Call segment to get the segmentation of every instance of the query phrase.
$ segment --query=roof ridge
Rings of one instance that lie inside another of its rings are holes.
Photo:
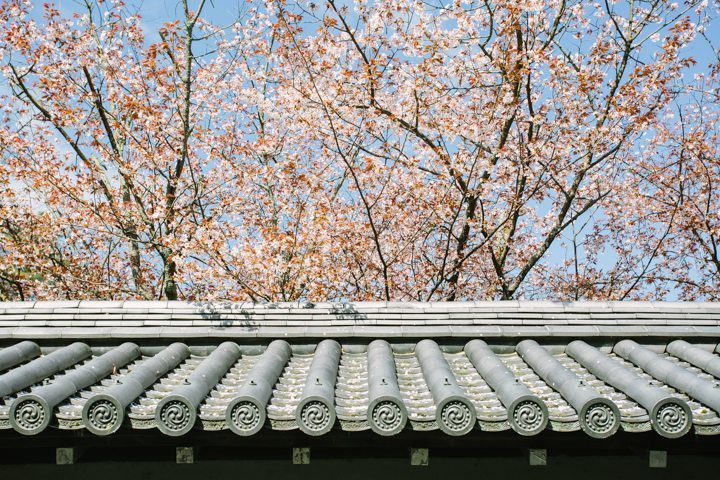
[[[11,310],[76,310],[99,309],[146,310],[185,310],[208,311],[241,310],[254,311],[309,310],[314,311],[329,310],[333,312],[387,311],[404,310],[413,311],[426,310],[443,311],[539,311],[543,312],[556,310],[566,312],[589,311],[649,311],[658,312],[684,310],[682,311],[712,310],[720,313],[720,302],[648,301],[563,301],[529,300],[473,301],[437,302],[371,301],[347,302],[311,302],[307,301],[285,302],[244,302],[222,301],[162,301],[128,300],[115,301],[99,300],[58,300],[56,301],[22,301],[0,302],[0,312]]]

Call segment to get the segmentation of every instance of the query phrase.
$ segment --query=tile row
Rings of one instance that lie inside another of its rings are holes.
[[[13,429],[24,435],[36,435],[53,425],[63,429],[86,429],[96,435],[109,435],[122,428],[143,429],[156,428],[170,436],[184,435],[193,429],[228,430],[247,437],[266,429],[282,430],[299,429],[309,435],[323,435],[336,428],[348,431],[371,430],[384,437],[406,430],[439,430],[449,435],[465,435],[474,430],[493,431],[512,430],[526,437],[546,430],[581,431],[594,438],[607,438],[620,430],[634,432],[653,430],[663,437],[677,438],[693,430],[700,435],[720,434],[720,356],[706,347],[678,340],[665,344],[662,353],[627,338],[602,351],[580,339],[550,350],[528,338],[508,349],[476,338],[461,347],[439,344],[434,339],[424,339],[406,348],[378,338],[361,348],[344,346],[328,338],[306,351],[281,339],[249,348],[230,341],[214,346],[207,355],[195,355],[184,343],[172,343],[153,355],[144,355],[137,343],[123,343],[95,356],[89,345],[77,341],[43,355],[37,343],[25,341],[0,350],[0,429]]]

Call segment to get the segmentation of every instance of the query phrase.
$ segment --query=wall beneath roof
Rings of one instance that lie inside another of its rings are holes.
[[[562,480],[567,479],[577,480],[643,478],[706,479],[720,471],[720,455],[669,455],[667,469],[649,469],[647,454],[610,456],[602,455],[550,455],[548,466],[542,467],[529,467],[527,458],[518,455],[452,458],[435,456],[431,453],[429,467],[411,467],[407,458],[313,458],[311,465],[291,465],[290,458],[236,461],[222,460],[199,460],[191,465],[178,465],[172,462],[142,461],[127,462],[97,461],[61,466],[50,464],[26,464],[0,465],[0,478],[45,479],[60,475],[64,478],[92,478],[104,480],[133,480],[169,478],[176,480],[199,480],[227,478],[311,478],[315,480],[344,480],[378,478],[411,478],[415,480],[485,479],[489,478],[518,479],[522,478]]]

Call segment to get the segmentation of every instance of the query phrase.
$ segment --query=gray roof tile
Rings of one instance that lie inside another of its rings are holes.
[[[695,336],[714,335],[720,330],[720,303],[652,302],[542,302],[527,301],[485,302],[391,302],[315,303],[293,302],[262,304],[222,302],[146,301],[60,301],[55,302],[0,302],[0,325],[43,328],[55,331],[75,325],[92,325],[88,323],[77,324],[72,321],[93,322],[99,326],[161,328],[161,336],[178,337],[175,328],[192,325],[196,327],[265,326],[287,327],[294,333],[306,327],[345,327],[336,331],[338,336],[367,335],[402,335],[402,327],[414,326],[413,335],[423,328],[429,337],[440,327],[473,326],[478,333],[481,326],[501,326],[498,336],[535,335],[556,335],[561,325],[575,325],[581,328],[573,332],[579,335],[618,335],[629,334],[654,337],[686,334]],[[472,330],[466,329],[460,330],[472,336]],[[539,327],[524,331],[521,327]],[[379,327],[375,330],[356,327]],[[152,329],[146,335],[156,335]],[[38,335],[46,334],[37,330]]]
[[[593,327],[586,325],[451,325],[353,326],[354,339],[349,335],[347,326],[311,326],[298,322],[295,327],[271,325],[217,328],[211,326],[119,327],[14,328],[11,333],[17,338],[51,339],[53,345],[67,345],[81,338],[90,338],[104,351],[128,338],[140,345],[169,345],[170,341],[155,339],[169,332],[183,338],[190,338],[207,348],[202,352],[196,349],[193,357],[178,360],[167,373],[158,372],[155,384],[147,388],[146,400],[157,399],[181,387],[223,338],[241,343],[244,354],[213,373],[218,379],[208,387],[212,390],[208,400],[195,402],[190,408],[204,416],[208,411],[217,411],[221,422],[234,420],[226,415],[245,382],[252,379],[265,381],[276,388],[265,390],[268,396],[257,397],[258,409],[272,413],[272,418],[306,418],[298,414],[304,386],[319,381],[307,372],[312,363],[324,374],[321,384],[336,380],[336,387],[328,390],[333,395],[325,405],[328,413],[337,411],[344,423],[335,423],[335,428],[359,429],[373,420],[369,393],[393,399],[399,412],[413,420],[405,428],[429,428],[422,422],[444,422],[448,420],[435,402],[452,392],[459,422],[467,405],[478,405],[478,424],[470,414],[471,423],[459,429],[447,423],[433,435],[454,434],[477,428],[503,430],[500,425],[490,428],[488,422],[505,422],[511,415],[512,385],[518,383],[534,392],[547,392],[531,399],[546,406],[554,428],[579,420],[576,412],[589,388],[563,383],[554,391],[552,381],[574,375],[593,388],[601,389],[605,398],[614,398],[621,413],[622,422],[636,422],[648,413],[634,401],[651,403],[643,392],[654,391],[677,398],[670,387],[648,391],[646,379],[629,388],[609,377],[593,376],[582,358],[565,355],[565,346],[572,338],[611,335],[615,342],[643,331],[650,334],[662,326],[622,325]],[[483,353],[476,351],[470,359],[463,348],[468,338],[487,338],[486,343],[498,354],[493,368],[487,369],[488,376],[500,365],[504,365],[503,376],[496,378],[484,377],[476,367],[483,366]],[[366,347],[373,338],[385,338],[390,346],[373,365],[384,366],[381,384],[372,386]],[[88,392],[103,393],[110,387],[120,391],[123,377],[148,359],[138,359],[129,370],[123,365],[110,365],[106,379],[92,386]],[[259,361],[269,338],[284,338],[297,343],[296,353],[291,355],[287,346],[280,348],[288,355],[269,363]],[[691,422],[704,433],[714,433],[703,426],[720,424],[718,413],[692,398],[700,408],[693,407]],[[315,346],[307,346],[309,338],[336,337],[343,346],[340,357],[327,356],[332,349],[325,348],[322,353],[310,354]],[[718,328],[688,326],[686,332],[691,335],[704,334],[715,339],[696,342],[707,353],[719,342]],[[657,361],[672,362],[686,385],[702,374],[696,368],[664,355]],[[518,355],[515,348],[524,338],[537,337],[556,337],[545,354],[538,345],[522,350],[524,357]],[[89,421],[67,407],[74,393],[47,415],[78,415],[75,422]],[[647,370],[627,362],[623,366],[625,376],[656,371],[653,363],[643,364]],[[643,343],[653,352],[663,353],[667,339],[652,337]],[[158,402],[126,407],[125,415],[142,406],[155,416]],[[605,363],[618,361],[610,353],[613,344],[598,350]],[[415,340],[421,340],[429,346],[421,359]],[[379,388],[383,386],[397,385],[389,396]],[[437,349],[426,339],[434,339],[441,348]],[[387,431],[397,435],[403,428]],[[287,427],[279,423],[273,423],[279,429]],[[383,432],[383,425],[376,425],[378,432]],[[644,397],[635,399],[628,392]],[[70,425],[60,422],[60,429]],[[553,357],[548,365],[548,353]],[[122,429],[134,428],[125,424]]]

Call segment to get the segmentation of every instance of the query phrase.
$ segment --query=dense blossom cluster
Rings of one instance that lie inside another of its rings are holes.
[[[717,4],[700,1],[585,2],[581,0],[435,1],[394,0],[341,2],[244,1],[232,18],[212,21],[214,4],[179,2],[175,19],[150,32],[139,11],[119,0],[88,2],[86,11],[69,13],[16,0],[0,4],[0,298],[217,298],[237,300],[396,299],[439,300],[532,298],[587,299],[671,298],[716,299],[720,296],[720,57],[709,31],[719,26]]]

